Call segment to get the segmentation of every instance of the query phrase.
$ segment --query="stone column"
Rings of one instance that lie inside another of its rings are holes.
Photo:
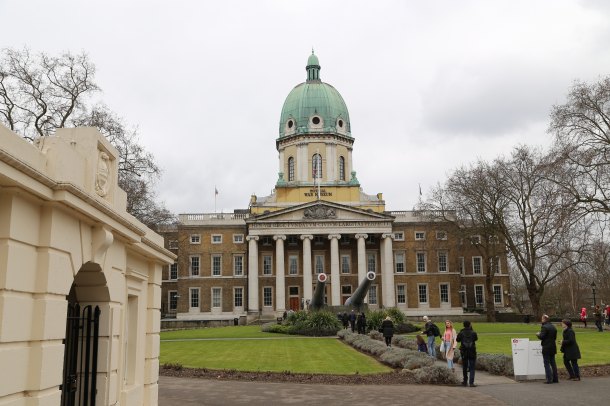
[[[247,236],[246,239],[249,243],[248,270],[248,312],[258,313],[260,309],[259,304],[258,270],[258,247],[257,242],[259,238],[258,236]]]
[[[285,281],[284,240],[286,240],[286,235],[276,235],[272,238],[276,241],[276,300],[275,309],[277,313],[281,315],[286,309],[285,293]]]
[[[329,237],[331,249],[330,255],[331,259],[331,305],[336,306],[341,305],[341,291],[340,282],[339,259],[339,253],[338,242],[341,236],[338,234],[332,234],[327,236]]]
[[[358,278],[358,283],[362,282],[366,276],[366,270],[367,272],[366,263],[365,241],[368,237],[368,234],[356,234],[355,237],[357,240],[357,256]]]
[[[386,233],[382,235],[381,257],[382,269],[383,302],[384,307],[393,307],[396,305],[395,296],[394,273],[393,264],[393,251],[392,247],[393,237],[393,233]]]
[[[313,239],[313,235],[301,235],[301,239],[303,242],[303,296],[306,304],[308,300],[311,301],[313,293],[312,287],[313,281],[312,275],[311,248],[311,242]]]

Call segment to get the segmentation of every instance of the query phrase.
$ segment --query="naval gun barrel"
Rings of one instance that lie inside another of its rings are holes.
[[[363,305],[365,296],[368,294],[369,288],[372,282],[376,276],[374,272],[370,271],[371,272],[367,272],[366,276],[360,284],[352,295],[346,300],[345,305],[353,307],[359,310],[362,305]]]
[[[317,310],[321,309],[324,305],[324,295],[325,285],[328,278],[326,274],[322,273],[317,275],[317,283],[308,309],[313,310]]]

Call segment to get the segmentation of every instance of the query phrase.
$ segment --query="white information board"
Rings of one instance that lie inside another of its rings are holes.
[[[545,379],[545,374],[540,341],[531,341],[526,338],[513,338],[511,340],[514,375],[516,380],[524,380]]]

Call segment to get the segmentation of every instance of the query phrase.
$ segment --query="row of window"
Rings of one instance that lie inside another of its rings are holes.
[[[323,162],[322,158],[320,154],[317,153],[312,156],[312,179],[322,179],[323,175]],[[288,157],[288,181],[295,181],[295,161],[294,157]],[[339,181],[346,181],[345,159],[342,155],[339,158]]]
[[[418,301],[419,305],[429,305],[429,288],[428,284],[423,283],[417,285]],[[212,287],[210,296],[211,306],[213,309],[222,307],[222,288],[218,287]],[[200,294],[201,288],[189,288],[189,304],[190,308],[200,308],[201,299]],[[243,308],[244,302],[244,287],[233,287],[233,308]],[[439,286],[439,296],[441,305],[450,305],[450,285],[442,282]],[[397,305],[407,305],[407,285],[399,283],[396,287],[396,297]],[[484,291],[484,285],[474,285],[475,307],[483,307],[485,302]],[[273,307],[273,287],[268,286],[263,288],[263,307]],[[378,305],[378,285],[373,285],[369,288],[368,297],[368,303],[371,305]],[[176,311],[179,297],[177,291],[168,291],[169,311]],[[493,297],[495,305],[503,305],[502,285],[493,285]],[[459,292],[461,296],[462,306],[467,307],[466,285],[462,285]],[[351,295],[352,288],[350,284],[342,287],[342,295],[345,297]],[[298,294],[298,287],[291,287],[291,294]]]
[[[396,274],[406,273],[406,255],[403,251],[394,253],[394,270]],[[201,268],[201,255],[190,255],[189,260],[189,275],[193,277],[200,276]],[[415,269],[417,273],[424,273],[428,272],[426,252],[415,252]],[[222,276],[222,254],[211,254],[211,276]],[[447,251],[437,251],[437,272],[444,273],[449,272],[448,257]],[[244,276],[244,255],[233,255],[233,276]],[[273,254],[262,254],[262,275],[273,275]],[[345,274],[352,274],[351,254],[340,254],[340,273]],[[314,254],[313,269],[316,274],[325,273],[325,254]],[[299,255],[288,255],[288,275],[299,275]],[[366,271],[377,273],[377,253],[366,253]],[[483,275],[483,261],[481,256],[472,256],[472,269],[474,275]],[[489,266],[493,273],[497,274],[501,273],[500,258],[496,256],[490,260]],[[178,266],[175,262],[170,267],[169,280],[178,279]],[[458,257],[458,270],[459,274],[465,274],[465,264],[464,257]]]
[[[223,234],[211,234],[210,239],[212,244],[221,244],[223,241]],[[201,244],[201,234],[191,234],[189,237],[190,244]],[[244,234],[233,234],[233,243],[239,244],[244,243]],[[169,240],[169,249],[178,249],[178,240]]]

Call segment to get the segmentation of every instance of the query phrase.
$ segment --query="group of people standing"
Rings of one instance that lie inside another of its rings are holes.
[[[579,347],[576,341],[575,333],[572,327],[572,322],[568,319],[562,320],[561,324],[563,331],[563,339],[557,342],[557,328],[551,323],[548,315],[543,315],[541,321],[541,330],[537,335],[541,341],[543,361],[545,370],[546,384],[558,383],[558,377],[555,356],[557,352],[557,343],[560,343],[560,350],[563,354],[564,365],[569,375],[569,380],[580,381],[580,372],[577,360],[581,358]]]
[[[357,330],[358,334],[366,334],[366,317],[364,312],[360,312],[357,315],[353,309],[349,314],[345,311],[340,317],[342,321],[343,326],[345,329],[350,328],[353,333]]]
[[[595,305],[593,313],[595,325],[599,332],[603,332],[603,323],[610,327],[610,303],[605,308],[601,308],[600,305]],[[586,307],[582,307],[580,314],[580,319],[586,329],[587,326],[587,311]]]

